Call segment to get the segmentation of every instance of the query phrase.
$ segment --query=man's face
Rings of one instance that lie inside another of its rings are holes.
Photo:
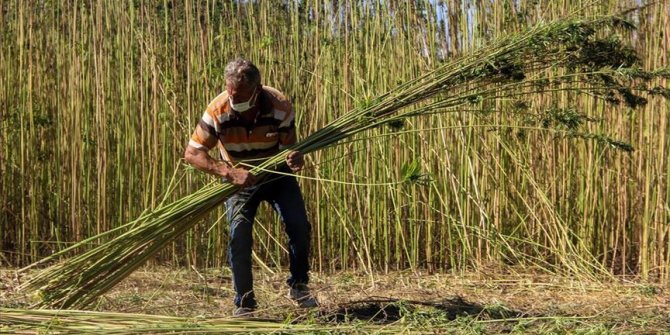
[[[243,85],[239,85],[235,86],[231,84],[227,83],[226,88],[227,93],[232,97],[234,103],[241,103],[246,102],[255,97],[260,92],[261,86],[260,84],[256,86],[251,85],[250,87],[246,87]]]

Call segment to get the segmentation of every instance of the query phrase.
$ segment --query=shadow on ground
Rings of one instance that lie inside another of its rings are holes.
[[[439,317],[454,321],[457,317],[475,317],[481,319],[503,319],[525,317],[530,316],[525,313],[512,310],[500,305],[486,306],[476,303],[469,302],[458,296],[438,301],[414,301],[389,298],[377,298],[346,303],[341,305],[334,311],[322,311],[322,318],[327,322],[343,323],[358,320],[382,324],[398,321],[405,316],[423,312],[428,313],[433,317]]]

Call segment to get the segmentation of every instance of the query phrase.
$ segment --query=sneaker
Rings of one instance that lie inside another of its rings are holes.
[[[289,297],[298,304],[299,307],[304,308],[313,308],[319,306],[317,299],[312,295],[307,285],[303,284],[296,284],[295,286],[290,288],[289,293]]]
[[[253,316],[255,310],[254,308],[244,307],[237,307],[233,312],[233,316],[236,317],[253,317]]]

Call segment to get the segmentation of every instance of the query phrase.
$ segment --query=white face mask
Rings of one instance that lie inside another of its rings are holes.
[[[255,106],[251,103],[254,99],[255,91],[256,93],[256,88],[254,88],[252,95],[248,101],[244,102],[237,103],[233,103],[233,98],[234,97],[230,96],[229,100],[231,108],[236,111],[241,113],[246,111]]]

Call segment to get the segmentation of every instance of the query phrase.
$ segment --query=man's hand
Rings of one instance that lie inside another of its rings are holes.
[[[300,170],[304,167],[304,157],[302,153],[298,151],[291,151],[287,156],[286,160],[287,164],[292,171],[296,172]]]
[[[231,168],[233,167],[227,169],[226,173],[223,176],[233,184],[242,187],[248,187],[254,185],[256,182],[256,177],[248,171],[242,168]]]

